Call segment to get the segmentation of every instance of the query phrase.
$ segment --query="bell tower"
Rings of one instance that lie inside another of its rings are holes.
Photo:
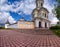
[[[45,0],[36,0],[36,8],[39,9],[42,7],[43,7],[44,1]]]
[[[35,28],[44,28],[42,29],[46,28],[49,28],[50,26],[50,21],[48,19],[48,13],[49,13],[47,9],[43,7],[44,1],[45,0],[36,0],[36,7],[33,11],[32,13],[33,17],[33,21],[35,26]]]
[[[33,11],[32,14],[34,19],[38,17],[39,17],[39,13],[38,15],[40,9],[43,7],[44,1],[45,0],[36,0],[36,7]]]

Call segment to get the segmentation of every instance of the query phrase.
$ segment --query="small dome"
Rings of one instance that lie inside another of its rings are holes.
[[[36,0],[37,3],[37,1],[44,2],[44,0]]]
[[[24,19],[20,19],[20,21],[24,21]]]
[[[48,12],[49,14],[49,12],[46,8],[42,7],[39,11],[43,10],[42,9]]]
[[[44,2],[44,0],[35,0],[37,1],[35,2],[40,1]]]

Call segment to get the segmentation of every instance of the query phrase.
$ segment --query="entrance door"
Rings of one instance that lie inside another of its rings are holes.
[[[45,28],[47,28],[47,23],[45,21]]]
[[[41,28],[41,22],[39,22],[39,28]]]

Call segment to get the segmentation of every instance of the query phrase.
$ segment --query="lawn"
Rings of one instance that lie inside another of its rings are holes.
[[[54,33],[58,36],[60,37],[60,25],[58,25],[54,26],[50,27],[50,28],[52,31]]]
[[[52,32],[56,34],[56,35],[60,37],[60,29],[55,30],[57,29],[53,29]]]

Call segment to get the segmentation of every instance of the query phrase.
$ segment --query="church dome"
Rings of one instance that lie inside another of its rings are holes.
[[[20,19],[20,21],[26,21],[24,19]]]
[[[37,1],[44,2],[44,0],[36,0],[37,3]]]
[[[50,12],[45,8],[43,6],[39,11],[39,12],[44,10],[45,11],[48,13]]]

